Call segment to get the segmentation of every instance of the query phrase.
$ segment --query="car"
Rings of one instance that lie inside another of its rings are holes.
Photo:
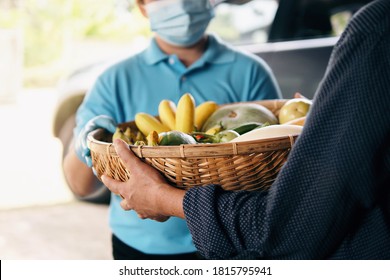
[[[230,0],[226,1],[214,0],[219,3],[216,7],[216,15],[209,27],[209,31],[215,33],[221,38],[243,50],[254,54],[266,61],[274,73],[279,84],[284,98],[291,98],[296,91],[309,98],[313,97],[326,69],[333,47],[353,14],[371,0],[236,0]],[[53,130],[54,136],[60,139],[64,148],[62,156],[65,156],[72,138],[72,132],[75,125],[75,113],[89,88],[93,85],[98,75],[111,65],[132,54],[126,53],[104,61],[99,61],[79,69],[62,81],[59,87],[59,100],[53,122]],[[108,203],[110,194],[106,188],[100,188],[97,192],[88,197],[79,198],[82,200],[97,203]]]

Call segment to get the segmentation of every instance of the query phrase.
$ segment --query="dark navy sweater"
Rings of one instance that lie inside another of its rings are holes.
[[[268,192],[227,192],[216,186],[205,186],[193,188],[186,193],[184,200],[184,209],[187,222],[197,248],[204,257],[212,259],[254,259],[258,258],[271,259],[390,259],[390,0],[377,0],[360,10],[352,19],[334,49],[324,78],[318,89],[304,129],[293,148],[287,161]]]

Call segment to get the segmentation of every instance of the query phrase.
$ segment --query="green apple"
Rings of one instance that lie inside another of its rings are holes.
[[[306,116],[312,104],[312,101],[308,99],[302,98],[295,98],[288,101],[284,104],[280,110],[279,115],[279,123],[282,124],[293,120],[299,118]]]
[[[240,134],[233,130],[225,130],[216,134],[215,137],[218,143],[224,143],[229,142],[233,139],[239,136],[240,136]]]

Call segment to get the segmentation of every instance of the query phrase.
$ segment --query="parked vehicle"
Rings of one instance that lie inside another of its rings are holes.
[[[215,2],[221,2],[216,8],[216,16],[210,26],[210,31],[215,33],[225,40],[264,59],[272,69],[281,88],[284,98],[291,98],[296,91],[312,99],[324,73],[333,47],[337,41],[339,36],[352,16],[357,10],[370,1],[366,0],[236,0],[219,1]],[[60,97],[53,124],[54,135],[62,141],[65,155],[72,136],[72,131],[75,124],[75,113],[85,94],[102,71],[114,63],[124,58],[122,55],[109,61],[98,62],[79,69],[62,82],[59,90]],[[108,201],[109,197],[106,188],[102,188],[99,192],[83,200],[99,203]]]

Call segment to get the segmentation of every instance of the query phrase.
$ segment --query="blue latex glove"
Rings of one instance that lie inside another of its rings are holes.
[[[112,133],[114,133],[117,125],[115,121],[111,117],[103,115],[95,117],[88,121],[84,127],[75,138],[75,150],[77,155],[79,159],[90,167],[92,167],[92,160],[90,150],[87,145],[87,137],[90,132],[99,128],[103,128]]]

